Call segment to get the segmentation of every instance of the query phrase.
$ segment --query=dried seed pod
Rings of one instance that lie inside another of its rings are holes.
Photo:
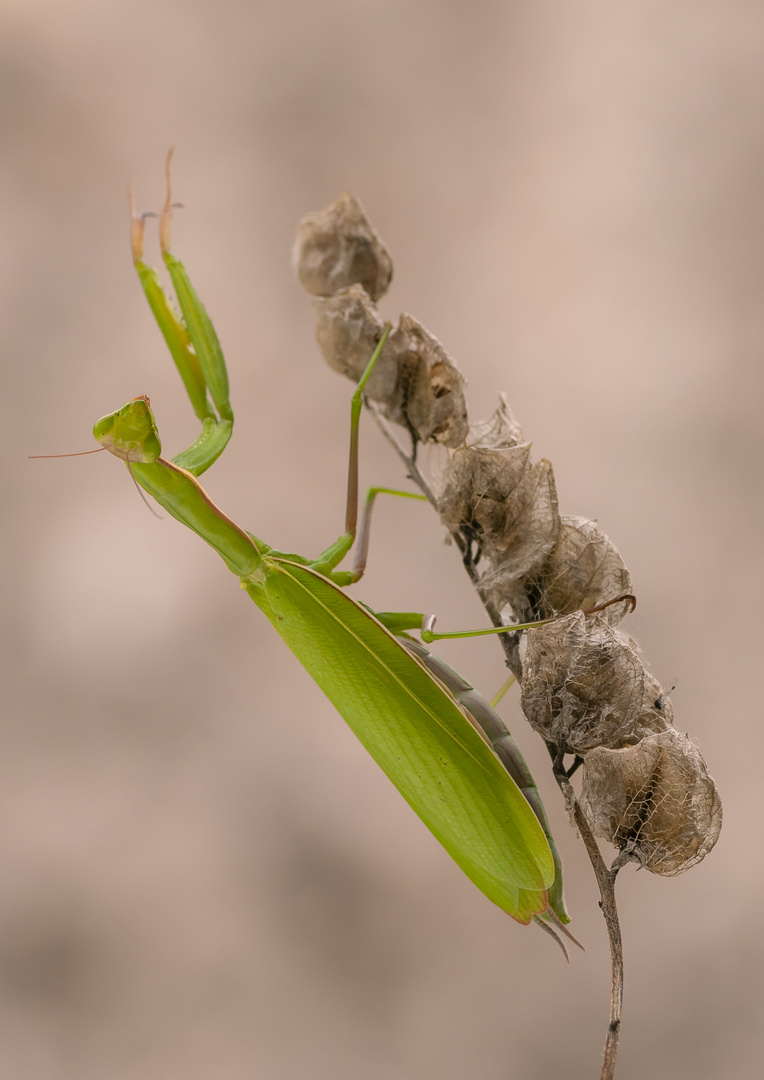
[[[395,421],[407,427],[416,442],[435,442],[450,448],[457,447],[463,443],[468,431],[468,423],[464,392],[464,379],[456,364],[443,348],[439,341],[416,320],[407,314],[401,314],[398,325],[389,338],[389,346],[397,358],[399,389],[402,395],[402,411],[404,419]]]
[[[490,419],[486,421],[480,421],[470,425],[466,441],[468,446],[484,448],[503,449],[517,446],[524,441],[521,427],[514,416],[507,402],[505,394],[501,393],[499,397],[499,404]]]
[[[467,446],[454,452],[444,472],[442,489],[439,499],[439,511],[442,522],[451,531],[462,531],[476,538],[481,547],[493,546],[505,537],[507,516],[506,503],[530,467],[530,444],[500,450],[484,447]]]
[[[721,800],[700,753],[685,735],[670,728],[663,732],[649,736],[635,745],[614,750],[601,748],[592,751],[584,761],[581,804],[595,834],[607,840],[651,872],[667,876],[679,874],[701,860],[715,846],[722,824]]]
[[[468,427],[463,388],[464,380],[456,365],[435,338],[410,316],[401,315],[398,325],[389,336],[366,388],[365,395],[377,404],[388,419],[407,428],[415,442],[438,442],[450,448],[464,442]],[[384,325],[374,305],[362,286],[356,284],[342,290],[332,297],[313,301],[317,312],[317,341],[329,366],[357,382],[365,369],[383,333]]]
[[[631,579],[622,557],[610,540],[592,521],[580,517],[562,516],[558,540],[538,574],[524,581],[521,587],[509,600],[517,620],[523,622],[593,608],[619,595],[632,592]],[[630,601],[624,601],[604,609],[601,616],[614,627],[630,609]]]
[[[365,370],[384,332],[384,324],[369,296],[361,285],[353,285],[339,291],[335,296],[314,301],[314,307],[317,313],[317,341],[327,364],[336,371],[357,382]],[[366,387],[366,396],[371,400],[378,402],[389,419],[401,424],[403,395],[399,386],[398,359],[388,339]]]
[[[377,301],[387,291],[392,275],[392,259],[382,240],[368,220],[360,203],[351,193],[347,192],[325,209],[308,215],[299,222],[293,254],[294,264],[301,283],[308,293],[315,296],[331,296],[351,284],[361,284],[372,299]]]
[[[529,467],[516,489],[508,497],[506,505],[506,527],[502,542],[486,545],[489,567],[480,575],[479,590],[484,599],[500,611],[510,603],[517,590],[519,582],[536,573],[555,544],[559,534],[560,522],[555,481],[551,463],[544,458]]]
[[[662,728],[660,722],[661,718],[669,726],[673,724],[673,706],[666,692],[664,692],[660,684],[649,671],[645,671],[643,707],[640,724],[654,732],[659,732]],[[629,638],[629,644],[638,653],[634,642]]]
[[[640,658],[625,639],[611,628],[599,615],[586,617],[581,611],[554,620],[546,626],[528,631],[520,703],[529,722],[546,741],[558,746],[566,753],[585,755],[596,747],[614,748],[637,742],[651,732],[665,730],[669,720],[658,710],[646,708],[645,670]],[[649,693],[654,693],[657,684],[650,676]]]
[[[494,592],[499,600],[505,580],[527,574],[543,562],[556,541],[559,530],[556,492],[551,465],[543,460],[532,466],[530,459],[530,444],[523,444],[502,449],[477,446],[464,447],[454,453],[445,471],[439,505],[441,520],[450,531],[461,531],[464,536],[477,544],[481,555],[489,560],[490,568],[481,580],[481,591]]]

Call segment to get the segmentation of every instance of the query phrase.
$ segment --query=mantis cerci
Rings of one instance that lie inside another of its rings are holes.
[[[234,523],[212,500],[197,479],[225,449],[233,426],[226,367],[216,332],[181,263],[170,251],[171,200],[168,158],[167,197],[158,222],[161,250],[183,318],[176,316],[155,273],[143,261],[144,217],[136,214],[131,198],[133,259],[147,297],[203,429],[197,441],[170,461],[162,457],[160,440],[147,396],[138,397],[96,422],[93,433],[102,446],[124,461],[134,480],[167,511],[213,547],[413,809],[476,886],[510,916],[525,925],[535,918],[547,929],[569,922],[563,903],[560,865],[535,783],[503,722],[487,702],[464,680],[405,633],[421,625],[420,613],[375,614],[342,591],[361,578],[365,566],[371,505],[379,491],[422,499],[412,493],[370,489],[358,531],[358,436],[363,390],[390,329],[385,331],[352,398],[346,523],[342,535],[314,559],[278,551]],[[359,534],[352,569],[338,568]]]

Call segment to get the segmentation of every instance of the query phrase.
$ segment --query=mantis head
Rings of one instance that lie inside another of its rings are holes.
[[[139,396],[130,401],[117,411],[103,417],[96,422],[93,431],[94,436],[99,443],[113,454],[129,464],[149,464],[155,462],[161,454],[161,444],[148,396]]]

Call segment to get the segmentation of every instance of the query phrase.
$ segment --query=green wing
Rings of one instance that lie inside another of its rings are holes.
[[[555,879],[552,856],[542,829],[519,789],[449,695],[368,611],[310,567],[267,556],[256,576],[246,583],[247,590],[383,771],[464,872],[486,896],[522,924],[547,908],[547,889]]]

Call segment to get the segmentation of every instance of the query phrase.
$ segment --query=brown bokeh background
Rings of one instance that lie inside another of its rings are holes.
[[[232,517],[279,547],[315,554],[341,531],[349,387],[319,361],[309,302],[291,275],[289,256],[296,220],[351,188],[362,200],[396,260],[385,314],[408,310],[438,336],[468,376],[472,418],[487,415],[503,388],[537,453],[554,461],[562,512],[596,517],[631,567],[640,606],[627,624],[673,697],[678,725],[697,741],[722,792],[726,820],[718,847],[702,865],[673,881],[625,870],[619,888],[628,975],[619,1080],[759,1077],[762,1057],[761,835],[762,371],[764,256],[764,10],[759,0],[574,0],[111,1],[2,0],[0,4],[3,366],[4,717],[0,768],[0,1077],[21,1080],[278,1080],[362,1077],[366,1080],[578,1080],[597,1076],[608,1008],[609,961],[592,875],[514,697],[504,710],[537,772],[564,851],[575,931],[588,947],[567,966],[541,933],[512,924],[466,881],[394,792],[214,555],[172,520],[155,521],[111,456],[27,462],[27,454],[89,449],[92,422],[136,393],[150,393],[170,454],[191,442],[196,426],[129,264],[126,189],[132,176],[142,208],[159,208],[165,150],[177,144],[175,243],[218,326],[229,361],[238,431],[206,485]],[[476,625],[483,614],[431,512],[414,504],[384,505],[377,516],[370,570],[356,594],[377,608],[436,610],[444,626]],[[504,679],[499,646],[485,642],[443,645],[442,654],[488,693]],[[401,467],[370,422],[363,430],[364,482],[401,484]]]

